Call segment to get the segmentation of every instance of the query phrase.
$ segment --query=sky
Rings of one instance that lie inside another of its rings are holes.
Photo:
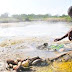
[[[72,0],[0,0],[0,15],[4,13],[9,13],[10,15],[17,14],[33,14],[31,13],[36,14],[45,14],[58,15],[67,14],[68,9],[72,4]]]

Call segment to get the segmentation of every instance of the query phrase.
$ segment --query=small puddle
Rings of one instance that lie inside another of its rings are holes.
[[[24,56],[29,57],[34,57],[38,56],[42,58],[50,58],[58,56],[57,55],[57,53],[52,51],[44,50],[40,50],[33,46],[27,46],[27,48],[20,48],[16,49],[13,51],[14,53],[19,52],[17,53],[21,52],[24,53]]]

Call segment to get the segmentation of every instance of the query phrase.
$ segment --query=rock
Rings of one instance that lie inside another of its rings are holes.
[[[45,43],[43,44],[45,48],[46,47],[48,46],[48,43]]]
[[[58,52],[63,52],[66,51],[64,52],[71,51],[72,51],[72,48],[62,48],[58,50],[60,51]]]
[[[17,59],[18,62],[22,62],[22,60],[18,58]]]
[[[13,65],[11,64],[9,64],[9,68],[13,68]]]
[[[26,71],[26,72],[30,71],[30,67],[26,67],[20,66],[18,67],[20,68],[16,69],[16,72],[22,72]]]
[[[64,50],[66,49],[62,48],[58,50],[60,51],[58,52],[61,52],[66,51]]]
[[[13,70],[17,70],[19,67],[20,66],[14,65],[13,68]]]
[[[65,51],[72,51],[72,48],[66,48]]]
[[[67,61],[72,59],[67,53],[65,56],[63,56],[64,61],[67,62]]]
[[[16,64],[18,63],[13,60],[7,60],[7,64],[9,64],[18,65]]]
[[[50,59],[51,62],[57,61],[60,57],[61,58],[67,54],[68,53],[64,53],[62,54],[57,56],[57,57]]]
[[[41,66],[47,66],[48,64],[49,63],[45,60],[44,59],[41,63]]]
[[[18,62],[18,66],[19,66],[23,63],[20,62]]]
[[[41,65],[42,60],[40,59],[36,59],[36,60],[32,62],[32,65]]]
[[[45,59],[48,64],[52,63],[50,62],[52,61],[48,58]]]
[[[41,59],[38,55],[37,57],[31,58],[30,61],[32,62],[37,59]]]
[[[53,49],[54,52],[58,51],[56,50],[58,49]]]
[[[49,50],[51,48],[48,48],[48,43],[44,43],[44,44],[37,47],[37,49],[44,50]]]
[[[27,61],[23,61],[22,64],[23,67],[29,67],[29,60],[25,60]]]

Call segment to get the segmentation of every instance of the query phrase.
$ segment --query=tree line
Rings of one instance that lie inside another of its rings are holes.
[[[7,13],[3,13],[5,14],[1,14],[0,18],[0,22],[7,22],[5,21],[10,22],[17,22],[24,21],[28,21],[41,20],[46,20],[50,18],[54,19],[54,18],[58,19],[57,18],[61,19],[64,18],[66,20],[72,21],[70,17],[69,16],[64,14],[60,16],[58,15],[45,14],[37,14],[39,15],[33,14],[16,14],[9,16],[9,14]]]

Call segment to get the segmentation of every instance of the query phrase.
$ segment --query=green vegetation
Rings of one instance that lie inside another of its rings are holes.
[[[50,48],[60,50],[58,49],[64,48],[64,45],[62,44],[58,44],[60,45],[51,45]]]
[[[0,19],[0,23],[4,23],[13,22],[17,22],[30,21],[39,21],[37,20],[46,21],[54,21],[52,22],[56,21],[55,22],[61,21],[66,22],[72,22],[72,20],[68,15],[64,15],[64,14],[60,16],[59,15],[55,15],[53,16],[49,14],[43,14],[45,15],[39,14],[38,15],[32,14],[18,14],[20,15],[16,14],[11,16],[8,15],[8,13],[3,13],[5,14],[1,14]]]

